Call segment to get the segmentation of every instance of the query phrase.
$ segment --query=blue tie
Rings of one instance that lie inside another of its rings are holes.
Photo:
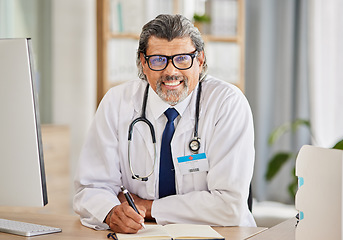
[[[159,197],[162,198],[169,195],[176,195],[175,182],[175,172],[172,157],[170,144],[175,130],[174,125],[174,119],[178,116],[178,112],[173,108],[170,108],[164,112],[164,113],[168,119],[167,123],[162,136],[161,150],[160,159],[159,185]]]

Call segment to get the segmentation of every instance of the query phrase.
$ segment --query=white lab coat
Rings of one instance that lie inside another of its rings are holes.
[[[209,170],[182,175],[178,165],[177,157],[192,155],[188,145],[194,133],[196,90],[189,96],[189,102],[178,121],[172,141],[172,152],[175,169],[176,187],[176,195],[158,199],[158,162],[154,172],[146,182],[132,179],[128,161],[128,127],[132,120],[140,116],[146,82],[139,80],[129,82],[112,88],[106,95],[99,106],[81,154],[75,180],[76,194],[74,200],[74,209],[81,217],[82,224],[97,229],[105,229],[109,227],[103,221],[110,210],[120,203],[116,196],[120,191],[120,186],[124,185],[128,190],[142,198],[153,200],[152,213],[158,224],[177,223],[184,223],[207,224],[214,226],[256,226],[251,213],[248,209],[247,202],[249,187],[253,172],[254,158],[254,135],[252,114],[248,103],[245,97],[238,88],[230,84],[208,76],[203,82],[200,105],[199,128],[198,132],[201,139],[201,147],[199,153],[205,153],[209,164]],[[134,128],[131,146],[131,157],[134,170],[136,174],[145,175],[152,170],[154,155],[154,149],[149,128],[144,123],[137,123]],[[161,143],[161,138],[166,120],[164,116],[157,116],[151,109],[154,104],[151,96],[157,96],[150,87],[146,116],[155,127],[157,146],[157,159],[159,159]]]

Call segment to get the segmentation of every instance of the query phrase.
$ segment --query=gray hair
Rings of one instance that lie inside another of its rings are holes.
[[[141,53],[145,54],[148,47],[148,41],[151,36],[153,36],[171,41],[176,38],[190,37],[195,47],[198,52],[204,51],[204,42],[198,29],[194,26],[190,20],[181,15],[176,14],[178,15],[161,14],[143,26],[139,42],[139,47],[137,51],[137,55],[136,64],[138,68],[138,74],[139,78],[146,81],[147,80],[145,75],[143,72],[142,64],[140,60],[140,55]],[[207,65],[206,56],[204,56],[204,60],[202,72],[200,73],[199,80],[202,80],[206,76],[207,72]]]

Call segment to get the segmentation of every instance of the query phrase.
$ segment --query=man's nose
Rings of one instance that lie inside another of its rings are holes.
[[[172,62],[172,59],[168,59],[168,63],[166,69],[165,67],[164,72],[168,74],[169,75],[173,75],[173,73],[175,73],[179,71],[174,65]]]

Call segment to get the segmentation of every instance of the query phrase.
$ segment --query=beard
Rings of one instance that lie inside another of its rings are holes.
[[[188,78],[184,76],[163,76],[158,79],[158,80],[156,84],[156,91],[158,96],[164,101],[169,104],[173,106],[187,98],[189,89]],[[162,89],[163,81],[167,81],[170,80],[177,80],[182,81],[183,87],[181,90],[176,89],[174,90],[168,90],[164,93]]]

